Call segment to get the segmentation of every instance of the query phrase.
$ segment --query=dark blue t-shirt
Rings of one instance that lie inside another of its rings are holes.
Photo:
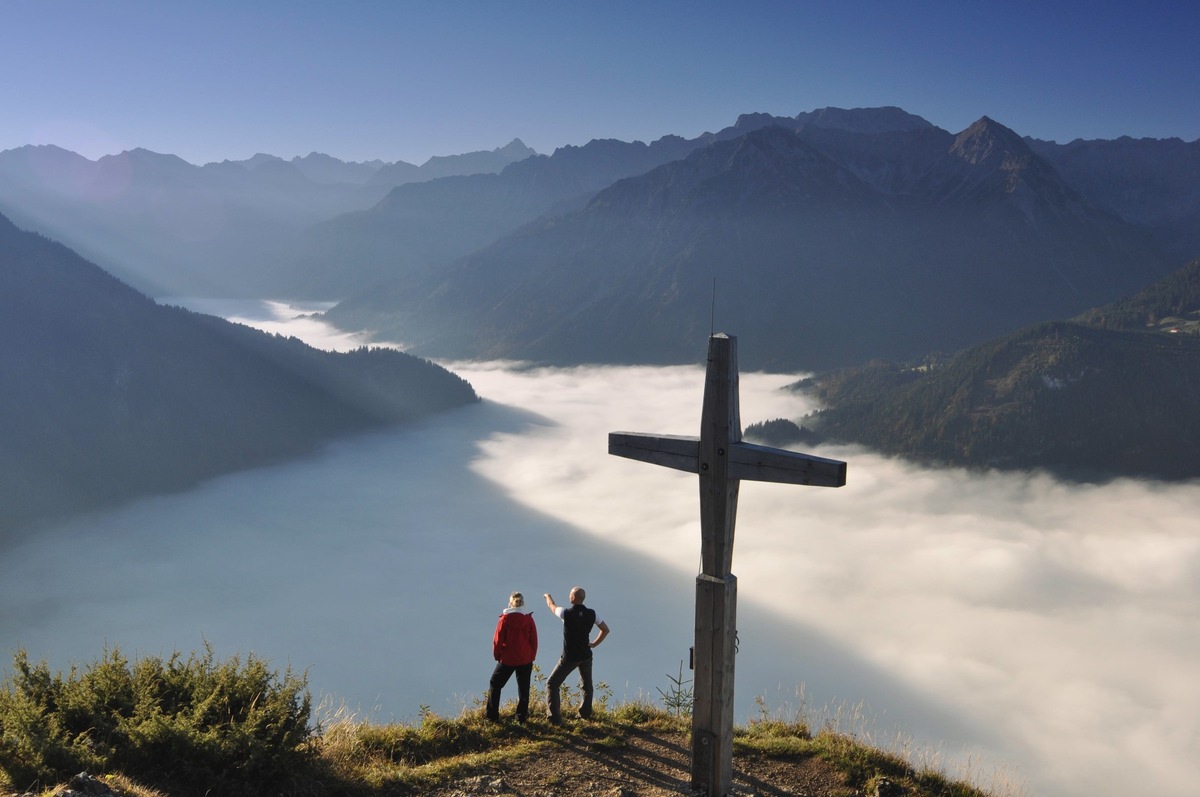
[[[590,633],[597,620],[595,611],[581,604],[577,604],[563,610],[561,616],[564,625],[563,644],[563,659],[575,661],[590,659],[592,655],[592,650],[590,646]]]

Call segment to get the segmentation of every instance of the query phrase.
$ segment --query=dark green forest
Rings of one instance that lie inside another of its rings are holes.
[[[825,439],[859,443],[888,454],[902,455],[926,463],[1000,469],[1045,468],[1070,479],[1095,480],[1130,475],[1182,480],[1200,476],[1200,408],[1195,399],[1200,383],[1200,341],[1195,320],[1200,309],[1200,259],[1129,298],[1085,313],[1069,321],[1038,324],[970,349],[948,360],[911,364],[881,362],[830,372],[797,386],[815,393],[828,407],[805,420]]]

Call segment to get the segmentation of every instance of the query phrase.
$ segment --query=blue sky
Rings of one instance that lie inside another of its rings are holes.
[[[728,126],[743,112],[789,115],[822,107],[899,106],[955,133],[985,114],[1023,134],[1063,142],[1077,138],[1200,137],[1200,6],[1193,2],[970,2],[671,2],[608,0],[417,2],[226,0],[0,0],[0,150],[50,142],[93,158],[136,147],[178,155],[193,163],[247,158],[259,151],[286,157],[320,151],[346,160],[425,161],[428,157],[498,147],[517,136],[541,153],[599,138],[649,141],[669,133],[689,137]]]

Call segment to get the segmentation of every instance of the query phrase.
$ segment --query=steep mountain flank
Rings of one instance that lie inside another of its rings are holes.
[[[316,351],[302,343],[154,302],[61,245],[19,229],[0,216],[0,434],[0,536],[43,519],[152,493],[179,490],[216,475],[307,454],[329,439],[417,417],[477,400],[469,384],[432,363],[393,351],[365,349],[342,355]]]
[[[338,298],[371,289],[383,282],[420,275],[470,253],[540,217],[581,207],[592,194],[624,177],[638,174],[684,155],[701,144],[667,136],[649,145],[597,139],[582,147],[562,147],[551,156],[530,156],[495,173],[450,177],[400,185],[370,209],[343,215],[309,228],[270,268],[269,282],[285,295],[323,299]]]
[[[1157,243],[1174,258],[1185,261],[1200,255],[1200,139],[1187,143],[1176,138],[1163,140],[1122,138],[1114,140],[1077,140],[1064,145],[1030,139],[1031,148],[1053,165],[1074,188],[1092,201],[1125,219],[1144,226],[1152,232]]]
[[[549,156],[526,157],[502,170],[499,175],[481,174],[449,181],[437,180],[397,188],[375,207],[315,226],[271,270],[273,283],[288,295],[327,299],[375,289],[378,283],[409,278],[461,258],[540,218],[565,214],[583,207],[592,196],[622,179],[641,175],[656,167],[680,159],[709,143],[733,139],[765,127],[780,126],[790,130],[891,132],[935,129],[925,120],[896,108],[872,109],[824,109],[791,117],[751,114],[741,116],[733,126],[690,139],[667,135],[651,143],[594,140],[583,146],[563,146]],[[385,167],[373,179],[382,180],[388,171]]]
[[[63,241],[133,286],[154,296],[256,296],[276,293],[285,287],[271,281],[271,270],[307,226],[374,206],[396,185],[454,175],[498,172],[509,164],[536,154],[517,139],[496,150],[432,158],[421,167],[401,162],[348,163],[317,152],[288,160],[262,153],[248,159],[195,166],[175,156],[135,149],[93,161],[53,146],[29,146],[0,152],[0,210],[23,226]]]
[[[265,289],[258,273],[262,263],[309,224],[377,202],[386,190],[350,183],[323,183],[312,180],[299,163],[263,155],[240,163],[228,162],[194,166],[174,156],[137,149],[91,161],[56,147],[29,147],[0,152],[0,211],[22,226],[66,243],[124,281],[149,295],[257,296]]]
[[[947,362],[913,367],[880,362],[830,373],[805,384],[830,406],[804,422],[826,438],[861,443],[884,452],[941,464],[1020,469],[1045,468],[1076,478],[1098,479],[1119,475],[1179,479],[1200,477],[1200,461],[1194,455],[1200,443],[1200,411],[1194,402],[1200,371],[1200,259],[1128,299],[1086,313],[1072,321],[1038,324],[973,348]]]
[[[403,340],[425,355],[463,357],[501,356],[560,362],[692,362],[711,327],[715,280],[717,326],[743,337],[750,367],[823,368],[879,357],[904,358],[932,350],[952,350],[1037,320],[1071,315],[1136,289],[1170,270],[1142,232],[1085,201],[1012,131],[985,118],[955,138],[924,127],[860,134],[798,125],[798,133],[775,125],[712,143],[685,158],[611,185],[574,213],[539,221],[447,267],[348,299],[328,314],[337,324],[377,329],[384,338]]]

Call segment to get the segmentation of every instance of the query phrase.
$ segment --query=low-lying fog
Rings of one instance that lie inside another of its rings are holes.
[[[559,625],[538,597],[549,590],[561,601],[580,583],[613,634],[596,652],[596,673],[616,699],[659,696],[688,654],[699,549],[698,491],[695,476],[606,455],[608,431],[698,434],[702,367],[619,367],[524,370],[496,363],[453,365],[487,400],[416,426],[342,442],[310,460],[219,479],[189,493],[149,500],[65,524],[0,557],[0,639],[7,655],[19,645],[58,668],[89,661],[114,644],[130,655],[192,651],[209,642],[221,656],[252,652],[306,673],[315,695],[342,701],[375,721],[412,718],[423,704],[444,712],[479,699],[491,671],[491,630],[510,590],[525,592],[543,638],[537,664],[547,673],[558,653]],[[802,705],[815,722],[836,713],[879,743],[931,751],[956,775],[964,766],[979,785],[1035,794],[1192,794],[1200,777],[1200,532],[1200,485],[1161,485],[1125,480],[1101,487],[1070,486],[1043,475],[982,475],[918,468],[855,449],[825,447],[814,453],[849,461],[848,484],[839,490],[743,482],[733,563],[739,590],[738,721],[756,715],[758,695],[771,711],[791,716]],[[742,422],[803,415],[806,401],[778,391],[793,375],[741,375]],[[296,311],[278,303],[202,306],[259,326],[277,325]],[[276,327],[330,348],[357,344],[307,319]]]

